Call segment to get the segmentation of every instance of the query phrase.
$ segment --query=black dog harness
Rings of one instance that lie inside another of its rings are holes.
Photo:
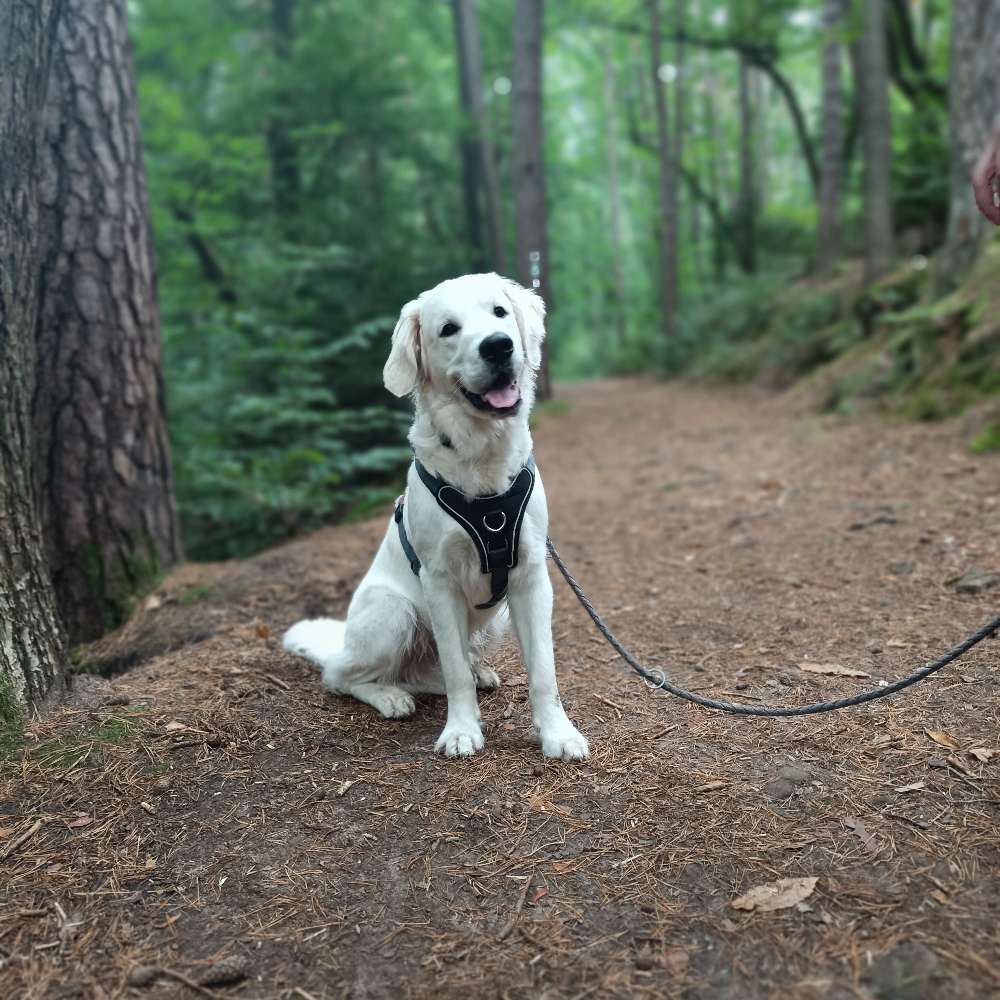
[[[439,504],[470,536],[479,556],[481,572],[491,574],[491,596],[489,601],[475,606],[480,610],[492,608],[507,595],[509,570],[517,566],[520,532],[525,511],[535,483],[535,465],[532,457],[517,474],[508,490],[502,494],[470,497],[430,472],[415,458],[414,465],[420,478]],[[397,501],[394,515],[402,548],[414,574],[420,575],[421,563],[408,539],[404,523],[404,496]]]

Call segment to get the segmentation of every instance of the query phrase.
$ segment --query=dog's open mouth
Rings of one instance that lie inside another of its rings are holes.
[[[474,393],[459,385],[464,396],[478,409],[502,417],[514,415],[519,409],[522,401],[520,389],[515,380],[502,382],[481,394]]]

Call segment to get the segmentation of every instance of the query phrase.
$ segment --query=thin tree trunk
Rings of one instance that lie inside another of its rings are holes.
[[[739,242],[741,268],[746,274],[756,273],[756,189],[754,143],[754,114],[749,85],[750,63],[741,55],[739,62],[739,105],[740,161],[739,204],[736,214],[739,221],[741,237]]]
[[[453,11],[459,58],[459,67],[464,79],[460,89],[463,102],[463,111],[467,114],[477,154],[479,174],[485,198],[490,267],[503,273],[506,269],[499,187],[493,144],[490,139],[483,97],[483,76],[481,46],[475,0],[452,0]]]
[[[844,0],[824,0],[824,28],[826,32],[822,58],[822,149],[817,251],[819,270],[828,273],[841,257],[842,230],[841,220],[844,177],[844,111],[842,73],[842,42],[840,36],[844,26]]]
[[[472,98],[469,87],[470,72],[467,63],[468,52],[465,43],[466,34],[463,23],[464,0],[452,0],[453,21],[458,81],[459,105],[463,116],[459,134],[459,146],[462,170],[462,187],[466,234],[471,258],[471,266],[474,271],[486,271],[488,255],[484,241],[480,203],[480,156],[471,122],[471,110]]]
[[[513,149],[512,176],[515,192],[516,248],[516,270],[519,281],[540,293],[552,313],[543,148],[542,59],[543,29],[543,0],[517,0],[514,16],[512,114]],[[551,397],[547,341],[538,378],[538,399]]]
[[[613,50],[609,40],[605,47],[603,88],[609,219],[610,231],[613,313],[617,344],[621,346],[627,339],[626,293],[623,260],[622,209],[620,170],[618,154],[617,120],[618,116],[616,76]]]
[[[891,125],[889,101],[889,86],[885,23],[885,0],[863,0],[863,28],[860,40],[860,62],[862,97],[862,126],[865,172],[865,281],[870,284],[885,275],[892,267],[894,251],[892,215],[891,162]]]
[[[659,0],[648,0],[650,39],[650,66],[654,95],[659,173],[659,206],[660,268],[661,320],[663,337],[669,342],[676,334],[677,263],[676,229],[676,161],[670,146],[669,115],[664,85],[661,75],[661,20]]]
[[[759,70],[753,70],[750,74],[750,90],[751,104],[754,110],[755,125],[754,136],[754,151],[756,180],[755,187],[755,209],[759,217],[765,215],[769,192],[770,135],[768,125],[768,105],[770,98],[770,82],[768,77]]]
[[[949,92],[950,113],[950,202],[947,238],[941,254],[936,280],[942,290],[956,283],[973,265],[988,235],[992,235],[993,227],[977,210],[970,188],[971,171],[1000,113],[1000,4],[993,0],[953,0]]]
[[[686,12],[686,0],[674,0],[674,17],[678,35],[675,45],[675,76],[673,84],[673,121],[670,163],[670,185],[671,207],[669,219],[672,228],[667,237],[673,260],[674,323],[676,328],[676,313],[680,307],[679,250],[679,237],[681,226],[681,173],[683,169],[686,83],[684,75],[685,65],[685,46],[683,40]]]
[[[37,704],[64,683],[64,646],[41,534],[33,478],[31,399],[35,381],[35,329],[39,288],[38,150],[50,57],[62,4],[59,0],[38,0],[30,4],[17,0],[0,0],[0,148],[4,162],[0,174],[0,729],[15,726],[29,705]]]
[[[725,196],[727,181],[727,161],[725,151],[726,147],[722,140],[719,117],[715,101],[716,81],[711,71],[710,56],[706,49],[703,53],[704,81],[702,107],[703,124],[710,138],[709,162],[705,174],[707,193],[718,204],[728,200]],[[712,256],[714,277],[724,280],[727,268],[726,235],[724,231],[724,222],[721,211],[712,213]]]
[[[58,30],[45,117],[41,186],[42,286],[37,335],[37,386],[34,399],[35,474],[47,552],[62,618],[73,641],[91,639],[122,623],[136,599],[181,553],[173,498],[149,210],[126,22],[126,0],[67,0]]]
[[[290,118],[292,98],[284,80],[278,81],[266,135],[270,158],[274,207],[278,215],[280,228],[293,233],[301,195],[301,169],[298,143],[292,133]],[[271,0],[271,39],[276,71],[280,76],[286,73],[291,62],[294,43],[294,17],[297,0]]]

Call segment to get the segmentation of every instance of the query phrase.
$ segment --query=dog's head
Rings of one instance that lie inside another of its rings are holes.
[[[533,400],[535,374],[541,363],[545,308],[542,298],[513,281],[494,274],[475,274],[447,280],[404,306],[392,337],[392,348],[383,372],[386,389],[398,396],[427,390],[459,396],[470,411],[491,419],[513,416]]]

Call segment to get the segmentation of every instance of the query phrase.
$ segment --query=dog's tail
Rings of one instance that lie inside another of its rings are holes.
[[[344,649],[346,625],[343,621],[327,618],[298,621],[283,636],[283,645],[286,651],[305,657],[320,666],[324,666],[330,656]]]

